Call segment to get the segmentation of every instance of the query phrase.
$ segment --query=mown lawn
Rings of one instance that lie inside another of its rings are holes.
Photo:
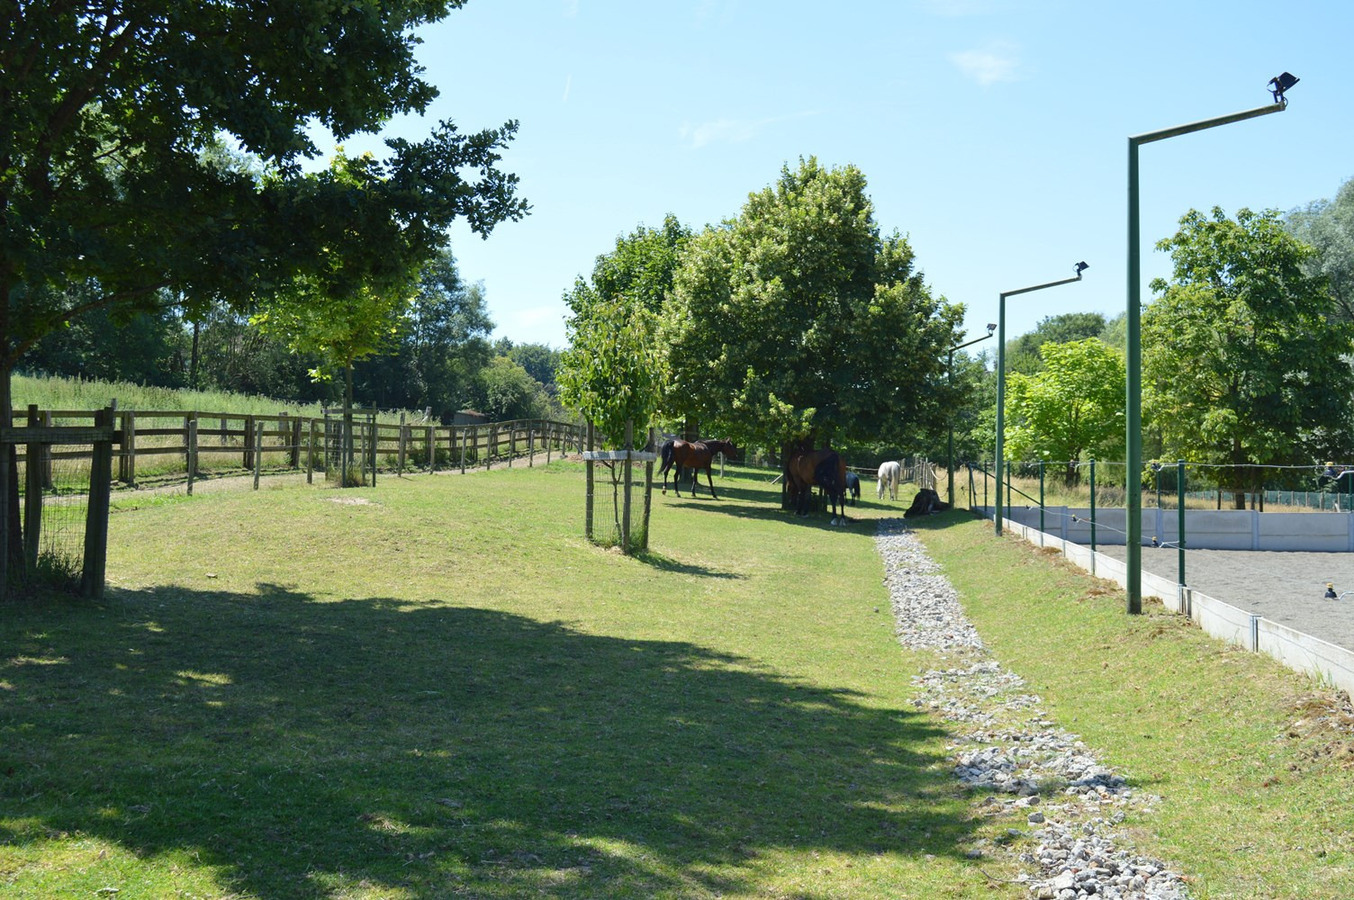
[[[6,606],[0,648],[0,892],[7,896],[228,897],[1016,897],[1013,886],[993,892],[988,876],[1013,875],[994,859],[977,868],[964,852],[983,829],[949,775],[942,730],[908,704],[917,663],[894,642],[872,531],[880,505],[845,530],[781,514],[767,474],[742,472],[719,483],[720,501],[656,496],[650,554],[630,559],[584,542],[582,466],[560,465],[484,473],[382,479],[375,489],[287,488],[125,504],[112,515],[111,589],[105,603]]]
[[[911,676],[938,661],[903,650],[893,638],[873,522],[904,507],[868,499],[847,529],[782,514],[770,475],[736,468],[718,486],[720,501],[655,496],[651,552],[631,559],[584,542],[582,466],[381,479],[377,487],[342,491],[321,486],[122,500],[114,513],[109,596],[100,605],[53,602],[0,606],[0,894],[6,897],[419,898],[1022,898],[1012,858],[984,850],[1017,823],[982,817],[953,781],[942,723],[913,710]],[[1126,822],[1141,849],[1189,873],[1197,898],[1348,897],[1352,871],[1349,735],[1320,715],[1329,699],[1265,658],[1227,649],[1163,613],[1127,619],[1122,594],[956,512],[921,522],[918,533],[948,572],[997,659],[1029,680],[1059,724],[1080,734],[1136,786],[1163,796],[1158,810]]]

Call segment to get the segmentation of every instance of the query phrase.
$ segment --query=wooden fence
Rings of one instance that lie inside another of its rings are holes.
[[[87,496],[82,546],[64,549],[81,560],[81,593],[95,598],[103,593],[110,492],[113,481],[135,487],[142,472],[158,481],[185,480],[190,494],[195,478],[252,472],[257,489],[261,472],[305,471],[310,481],[316,469],[331,476],[341,446],[350,465],[355,454],[361,482],[374,484],[377,472],[434,471],[533,463],[542,451],[548,465],[554,453],[583,452],[587,429],[579,425],[539,419],[456,426],[379,422],[374,414],[353,419],[351,440],[345,439],[343,417],[330,415],[323,418],[189,411],[41,410],[32,405],[0,424],[0,600],[9,593],[15,573],[26,579],[38,569],[39,541],[44,534],[43,506],[50,501],[68,507],[77,494]],[[11,509],[7,482],[20,485],[19,509]],[[9,447],[13,445],[18,469],[11,473]]]
[[[334,465],[333,447],[341,438],[342,419],[336,416],[314,417],[184,411],[115,410],[114,480],[126,486],[135,486],[142,480],[192,480],[210,475],[286,471],[331,472]],[[363,472],[373,478],[376,472],[459,470],[525,461],[530,466],[543,451],[549,460],[555,452],[583,452],[584,426],[542,419],[516,420],[476,425],[442,425],[380,422],[358,418],[353,421],[353,441]],[[30,410],[13,412],[11,420],[36,421],[44,427],[93,425],[94,410]],[[51,460],[92,458],[92,446],[64,445],[58,449],[47,445],[40,451],[46,485],[51,486]],[[25,442],[20,442],[20,461],[26,461]]]

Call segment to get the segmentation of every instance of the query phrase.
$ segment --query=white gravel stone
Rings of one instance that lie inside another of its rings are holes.
[[[1147,813],[1157,798],[1128,790],[1125,779],[1116,773],[1076,736],[1059,728],[1041,712],[1042,699],[1028,691],[1024,681],[994,660],[964,613],[955,591],[901,518],[879,521],[875,544],[884,562],[898,642],[911,649],[936,651],[961,663],[953,668],[928,671],[914,679],[920,690],[914,705],[951,723],[954,777],[976,790],[1011,796],[998,804],[1015,809],[1038,805],[1040,812],[1027,815],[1037,846],[1019,855],[1028,872],[1021,874],[1031,897],[1064,900],[1189,900],[1184,881],[1160,861],[1136,855],[1114,828],[1125,819],[1125,808]]]

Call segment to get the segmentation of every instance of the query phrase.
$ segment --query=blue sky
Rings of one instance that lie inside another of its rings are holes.
[[[442,93],[424,120],[394,120],[385,134],[415,138],[446,117],[466,131],[521,121],[503,167],[518,174],[533,213],[523,222],[502,224],[486,242],[458,226],[452,243],[463,277],[483,283],[496,337],[566,346],[564,294],[620,236],[672,213],[694,230],[737,216],[749,193],[763,189],[803,156],[864,171],[881,231],[906,234],[932,292],[966,306],[968,338],[996,319],[999,293],[1070,276],[1077,260],[1090,263],[1083,282],[1008,299],[1007,338],[1032,330],[1045,316],[1076,312],[1121,313],[1125,308],[1127,137],[1267,104],[1269,79],[1287,69],[1300,78],[1284,112],[1142,147],[1143,284],[1169,271],[1169,258],[1151,249],[1189,208],[1291,209],[1335,194],[1354,173],[1354,5],[1341,0],[1270,2],[995,0],[906,0],[826,3],[762,0],[474,0],[421,33],[424,74]]]

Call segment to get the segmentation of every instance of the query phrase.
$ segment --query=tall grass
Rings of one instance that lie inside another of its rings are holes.
[[[139,385],[126,382],[108,382],[67,377],[15,375],[11,381],[14,407],[21,409],[31,404],[50,410],[93,410],[103,408],[115,400],[120,409],[147,410],[198,410],[238,414],[275,415],[284,410],[292,415],[318,417],[322,415],[322,405],[317,403],[304,404],[259,396],[224,392],[196,391]]]

